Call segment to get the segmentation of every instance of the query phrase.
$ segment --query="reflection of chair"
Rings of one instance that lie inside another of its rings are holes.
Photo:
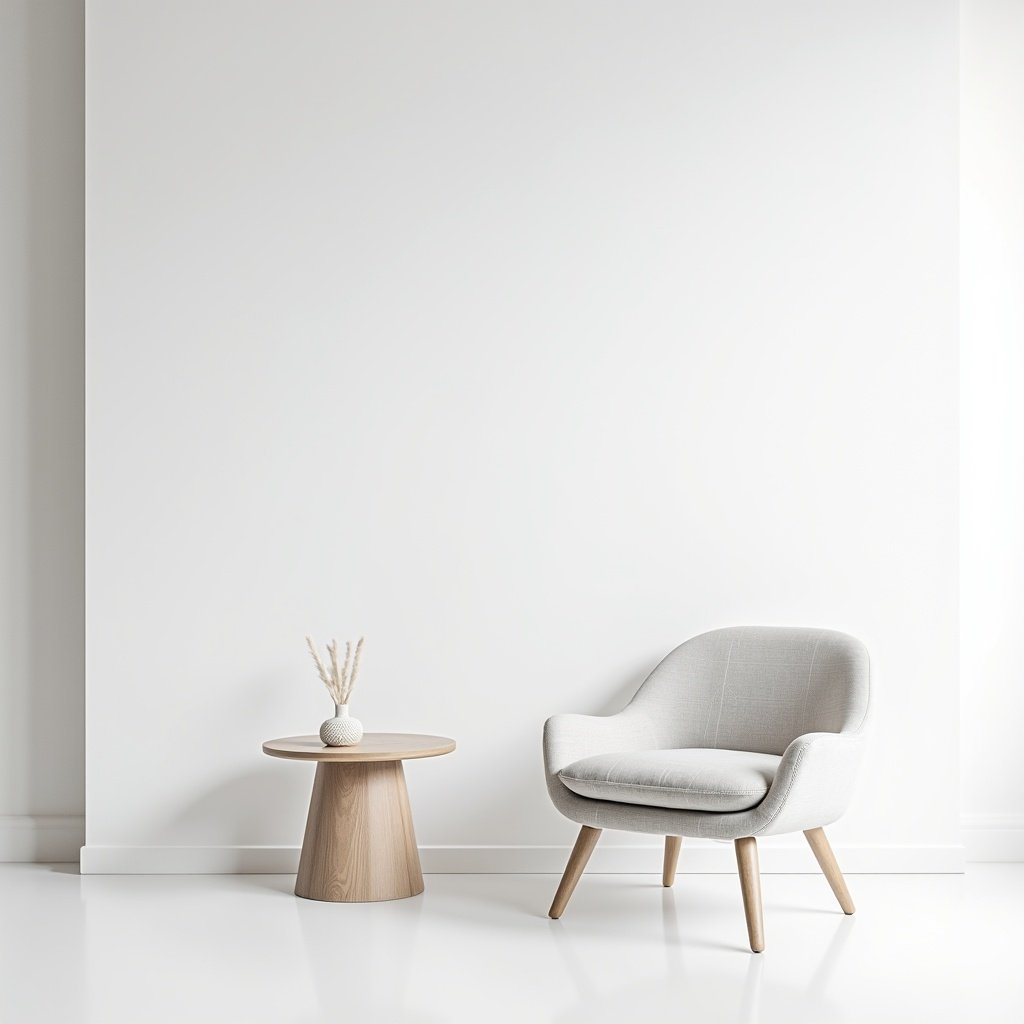
[[[657,666],[625,709],[614,716],[555,715],[545,725],[544,752],[548,789],[558,811],[583,826],[549,912],[552,918],[560,917],[604,827],[666,836],[663,884],[672,885],[682,837],[734,840],[751,948],[759,953],[764,945],[756,837],[803,830],[845,914],[855,909],[822,827],[835,821],[846,809],[861,755],[869,697],[869,660],[862,643],[844,634],[818,629],[737,627],[705,633],[679,646]]]
[[[745,965],[735,960],[723,960],[717,950],[681,944],[674,918],[675,903],[668,891],[663,906],[667,968],[641,972],[635,950],[620,972],[601,970],[588,934],[555,928],[551,936],[576,996],[572,1004],[551,1018],[558,1024],[594,1024],[598,1021],[661,1019],[670,1007],[675,1017],[685,1020],[755,1024],[759,1021],[808,1021],[841,1024],[857,1016],[857,1007],[850,1007],[848,996],[841,999],[830,991],[833,975],[842,961],[855,924],[854,917],[839,917],[826,944],[814,953],[821,958],[815,967],[812,957],[803,957],[797,971],[766,971],[764,957],[750,956]]]

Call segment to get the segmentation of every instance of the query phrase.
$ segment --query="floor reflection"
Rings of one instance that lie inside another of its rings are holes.
[[[423,896],[389,902],[386,915],[379,913],[379,905],[371,903],[339,905],[295,898],[295,911],[320,1012],[316,1020],[334,1020],[345,1019],[392,1024],[399,1021],[411,1024],[437,1024],[442,1018],[417,1006],[410,987],[420,935]]]
[[[588,936],[567,930],[554,921],[551,930],[554,946],[577,995],[574,1004],[553,1014],[551,1020],[560,1024],[610,1022],[650,1015],[654,1020],[670,1006],[691,1020],[729,1024],[768,1024],[775,1021],[839,1024],[849,1020],[841,1004],[828,995],[828,987],[854,926],[854,918],[838,915],[824,952],[816,959],[808,958],[805,984],[794,982],[791,957],[784,975],[774,976],[771,953],[756,954],[713,944],[687,943],[682,939],[678,906],[671,890],[662,894],[662,971],[619,987],[613,973],[596,971],[589,966],[586,951]]]

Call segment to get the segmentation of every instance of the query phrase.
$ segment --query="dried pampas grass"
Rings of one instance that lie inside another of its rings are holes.
[[[320,678],[337,706],[347,704],[357,677],[364,638],[360,637],[355,646],[354,657],[351,641],[346,641],[345,657],[343,665],[339,666],[338,641],[333,638],[326,646],[331,670],[326,668],[311,637],[307,635],[306,641]]]

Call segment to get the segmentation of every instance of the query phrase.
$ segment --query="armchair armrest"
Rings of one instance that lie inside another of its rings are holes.
[[[572,763],[582,758],[603,753],[651,749],[659,747],[652,724],[644,717],[633,713],[621,712],[610,716],[593,716],[578,714],[559,714],[548,719],[544,725],[543,748],[546,775],[550,778]]]
[[[808,733],[794,739],[785,750],[772,786],[759,809],[767,819],[753,834],[763,836],[806,830],[830,824],[844,813],[852,795],[863,751],[865,736],[863,731],[846,733]]]

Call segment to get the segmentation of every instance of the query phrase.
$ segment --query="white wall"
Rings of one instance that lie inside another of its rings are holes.
[[[873,653],[877,712],[873,750],[856,805],[833,832],[851,868],[956,868],[957,857],[957,16],[956,3],[404,3],[91,2],[88,10],[88,627],[88,870],[276,866],[295,856],[252,848],[298,844],[310,769],[261,757],[262,738],[314,730],[330,710],[303,652],[303,633],[369,636],[354,710],[370,728],[452,734],[458,753],[408,770],[426,867],[560,866],[574,829],[549,807],[540,774],[539,727],[556,710],[612,711],[665,652],[690,634],[736,622],[835,626],[864,638]],[[650,853],[615,863],[658,867]]]
[[[973,0],[962,7],[962,322],[962,627],[963,799],[968,850],[975,859],[1024,859],[1024,751],[1019,736],[1024,707],[1022,624],[1024,620],[1024,368],[1024,85],[1024,6],[1011,0]]]
[[[0,860],[74,858],[82,842],[84,791],[83,369],[84,365],[83,288],[83,5],[80,0],[0,0],[0,496]]]

